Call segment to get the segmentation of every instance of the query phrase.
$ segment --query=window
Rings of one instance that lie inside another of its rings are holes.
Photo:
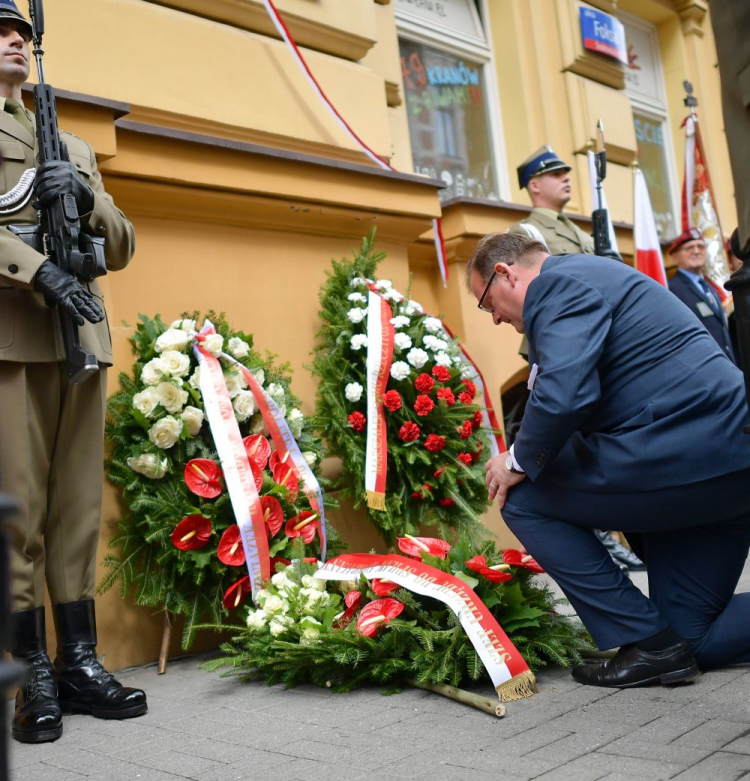
[[[394,0],[399,32],[399,41],[405,100],[415,171],[440,179],[447,185],[440,195],[443,202],[459,196],[495,200],[500,199],[500,188],[496,163],[500,146],[499,119],[495,88],[490,67],[491,53],[474,0]]]

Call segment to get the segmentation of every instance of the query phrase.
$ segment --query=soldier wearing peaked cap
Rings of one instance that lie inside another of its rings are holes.
[[[70,193],[75,199],[83,232],[104,238],[107,269],[124,269],[135,251],[134,228],[104,189],[93,150],[86,142],[66,132],[60,134],[68,149],[70,161],[50,161],[38,167],[34,115],[23,106],[21,85],[29,78],[31,27],[12,0],[0,0],[0,159],[0,304],[0,490],[15,495],[21,507],[11,526],[12,655],[26,664],[27,678],[17,695],[11,731],[17,740],[33,743],[58,739],[62,733],[62,711],[78,710],[102,718],[121,719],[147,711],[145,692],[124,687],[97,661],[94,607],[95,567],[101,512],[104,408],[106,393],[106,367],[112,364],[112,349],[102,294],[95,280],[89,282],[73,277],[20,237],[39,222],[38,207]],[[100,370],[82,384],[69,384],[58,314],[62,307],[78,325],[82,347],[97,358]],[[58,639],[54,667],[47,654],[45,636],[45,583],[51,598]]]
[[[592,238],[582,231],[562,212],[571,197],[570,166],[560,159],[550,146],[546,145],[537,150],[517,167],[519,188],[527,189],[534,208],[528,218],[510,227],[509,232],[529,236],[547,245],[551,254],[594,254],[594,244]]]

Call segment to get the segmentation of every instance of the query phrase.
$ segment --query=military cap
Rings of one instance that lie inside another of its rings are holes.
[[[561,170],[570,171],[571,167],[562,161],[556,154],[549,145],[544,145],[537,150],[522,163],[517,168],[518,182],[521,189],[525,188],[533,177],[557,170]]]
[[[703,234],[697,227],[691,227],[686,230],[676,238],[674,240],[670,246],[668,252],[670,255],[672,254],[686,243],[697,240],[705,241]]]
[[[30,38],[32,35],[32,26],[24,16],[19,11],[14,0],[0,0],[0,19],[12,19],[21,22]]]

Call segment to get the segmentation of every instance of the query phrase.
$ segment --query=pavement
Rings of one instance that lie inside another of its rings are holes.
[[[618,781],[669,779],[684,781],[750,781],[750,666],[708,672],[691,684],[620,691],[581,686],[572,680],[569,671],[552,668],[538,674],[539,693],[530,699],[508,704],[506,717],[499,719],[425,691],[410,688],[388,697],[377,687],[340,695],[308,685],[289,690],[257,683],[243,684],[200,669],[201,657],[170,661],[166,675],[158,676],[154,665],[128,670],[118,676],[124,684],[142,687],[149,693],[149,712],[140,718],[118,722],[78,715],[66,716],[61,740],[34,746],[10,742],[11,781],[79,781],[83,778],[111,781],[230,781],[249,779],[268,781],[402,781],[409,778],[436,781]],[[746,569],[738,591],[750,591],[750,569]],[[645,591],[645,576],[637,573],[634,579]],[[481,691],[491,697],[494,693],[489,682]]]

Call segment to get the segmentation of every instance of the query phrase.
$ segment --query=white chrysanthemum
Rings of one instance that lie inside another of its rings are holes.
[[[133,407],[139,411],[148,418],[152,416],[159,402],[159,396],[156,389],[151,386],[134,395],[132,401]]]
[[[427,334],[423,337],[422,342],[423,346],[427,347],[428,349],[432,349],[434,344],[437,340],[435,336]]]
[[[325,591],[326,587],[327,581],[323,579],[313,577],[312,575],[304,575],[301,580],[302,586],[308,588],[316,589],[320,591]]]
[[[163,368],[164,373],[168,374],[175,377],[184,377],[190,370],[190,359],[188,355],[174,350],[167,350],[162,353],[160,361]]]
[[[161,382],[156,388],[156,392],[159,402],[166,411],[173,413],[181,411],[185,405],[188,399],[188,393],[182,387],[171,382]]]
[[[436,337],[432,337],[430,349],[435,352],[446,351],[448,347],[448,343],[444,340]],[[426,340],[428,337],[425,337]]]
[[[199,365],[194,371],[190,378],[189,378],[188,382],[190,386],[196,389],[200,389],[200,372],[201,368]]]
[[[158,337],[155,344],[155,348],[156,352],[161,353],[168,350],[182,351],[186,348],[189,342],[189,335],[183,329],[170,328]]]
[[[267,613],[287,613],[289,609],[289,604],[287,600],[277,595],[271,594],[265,601],[263,607]]]
[[[355,287],[366,286],[368,285],[368,279],[361,277],[354,277],[349,283],[351,287]]]
[[[463,363],[461,367],[461,379],[474,379],[476,373],[474,367],[467,363]]]
[[[392,364],[390,373],[392,378],[398,381],[403,380],[410,375],[411,370],[408,364],[403,361],[397,361]]]
[[[361,349],[367,345],[368,339],[366,335],[362,334],[357,334],[351,337],[350,343],[351,349],[357,351]]]
[[[277,637],[287,631],[295,623],[291,617],[284,615],[279,616],[275,616],[269,625],[269,630],[272,636]]]
[[[135,472],[141,474],[150,479],[159,479],[166,473],[168,462],[166,458],[162,459],[154,454],[143,454],[137,457],[131,457],[127,459],[126,463]]]
[[[367,303],[368,300],[366,296],[358,292],[355,292],[348,294],[347,299],[352,302],[359,303]]]
[[[302,455],[304,459],[309,466],[313,466],[317,460],[317,456],[315,452],[311,451],[302,451]]]
[[[204,414],[202,410],[193,406],[186,406],[180,416],[187,426],[188,432],[191,436],[196,436],[200,431],[204,418]]]
[[[403,315],[398,315],[392,318],[391,318],[390,322],[396,329],[408,327],[410,323],[410,318]]]
[[[254,611],[250,611],[247,617],[247,625],[250,630],[255,631],[265,626],[268,620],[268,615],[266,611],[262,609],[259,609]]]
[[[412,341],[410,337],[406,334],[400,332],[395,334],[394,341],[395,346],[402,351],[408,349],[412,346]]]
[[[435,357],[435,363],[442,366],[449,367],[451,366],[453,362],[451,357],[445,352],[438,352]]]
[[[235,415],[238,421],[243,422],[249,418],[256,410],[256,405],[253,393],[247,390],[242,390],[233,398],[233,407],[235,411]]]
[[[358,324],[362,322],[365,318],[368,311],[362,308],[355,307],[348,310],[347,314],[347,318],[353,323]]]
[[[153,386],[162,381],[167,370],[161,358],[154,358],[145,364],[141,373],[141,380],[145,385]],[[188,356],[182,356],[187,359],[189,364]]]
[[[429,359],[429,354],[420,348],[412,348],[406,356],[408,362],[417,369],[421,369],[426,364]]]
[[[380,279],[375,282],[375,286],[380,290],[388,290],[392,289],[393,285],[392,281],[387,279]]]
[[[300,409],[292,409],[286,417],[292,435],[297,439],[301,436],[304,420],[304,416]]]
[[[171,416],[167,416],[159,420],[149,429],[148,435],[151,442],[161,449],[169,449],[177,442],[182,431],[183,425],[182,421],[178,420]]]
[[[294,589],[296,585],[288,576],[284,570],[273,575],[270,582],[280,591],[289,591]],[[267,611],[270,608],[266,607]]]
[[[422,323],[425,328],[429,333],[436,334],[444,329],[441,321],[437,318],[431,317],[425,317],[422,322]]]
[[[360,383],[352,382],[345,385],[345,395],[347,400],[353,403],[359,401],[362,395],[364,388]]]
[[[216,357],[219,357],[223,350],[223,346],[224,338],[219,334],[208,334],[201,344],[202,348]]]
[[[404,300],[404,296],[395,289],[391,289],[382,293],[382,297],[387,301],[391,301],[400,302]]]
[[[424,311],[422,306],[417,301],[409,300],[404,306],[402,311],[404,315],[410,316],[421,313]]]

